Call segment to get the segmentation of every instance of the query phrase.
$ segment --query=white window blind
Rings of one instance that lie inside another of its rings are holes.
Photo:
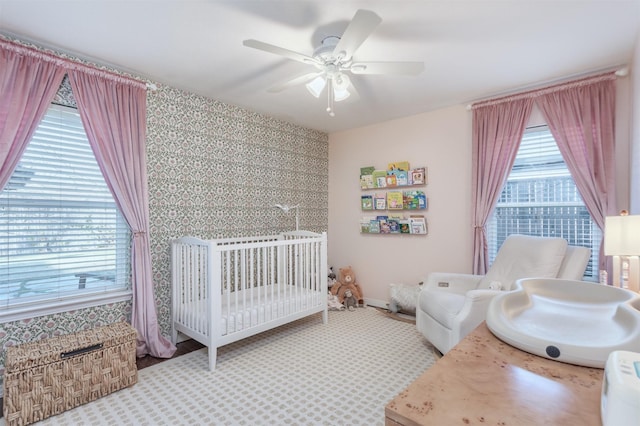
[[[540,126],[525,130],[514,165],[487,226],[490,264],[494,260],[498,250],[508,235],[513,234],[560,237],[565,238],[569,244],[591,248],[591,257],[584,276],[593,279],[597,279],[598,252],[601,239],[601,231],[593,221],[587,210],[553,137],[547,126]]]
[[[121,291],[130,287],[130,230],[119,212],[98,167],[79,116],[76,109],[52,105],[37,129],[14,173],[0,195],[0,310],[23,304],[53,301],[100,292]]]

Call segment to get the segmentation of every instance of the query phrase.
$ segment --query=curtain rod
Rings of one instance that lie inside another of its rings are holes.
[[[511,100],[527,97],[534,97],[546,92],[551,92],[574,86],[585,84],[592,82],[601,80],[614,79],[617,77],[624,77],[628,75],[629,69],[626,65],[618,68],[600,72],[589,75],[576,76],[573,80],[562,79],[549,82],[544,85],[537,85],[537,87],[531,87],[528,89],[520,89],[521,91],[512,91],[500,96],[473,101],[466,106],[467,111],[478,107],[505,102]]]
[[[107,69],[108,67],[104,65],[93,64],[81,59],[68,54],[57,52],[52,49],[41,47],[33,43],[19,40],[0,33],[0,47],[23,55],[27,55],[44,60],[44,61],[53,62],[67,69],[75,69],[84,71],[90,74],[99,75],[115,81],[145,88],[152,91],[157,90],[157,86],[153,83],[113,70]]]

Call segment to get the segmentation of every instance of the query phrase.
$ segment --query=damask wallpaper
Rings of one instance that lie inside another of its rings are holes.
[[[165,336],[170,334],[171,287],[169,258],[170,240],[185,235],[212,238],[273,234],[295,228],[295,215],[276,208],[275,204],[299,205],[300,228],[320,232],[328,229],[328,134],[304,128],[234,106],[159,84],[158,90],[147,92],[147,144],[151,250],[154,285],[160,329]],[[67,333],[123,320],[131,321],[131,302],[124,302],[2,324],[0,328],[0,347]],[[64,84],[55,102],[74,104],[68,85]],[[4,349],[0,354],[0,376],[4,371]]]
[[[148,93],[148,119],[147,140],[152,262],[159,319],[163,335],[170,333],[171,288],[170,284],[169,247],[170,240],[185,235],[197,236],[205,239],[238,236],[266,235],[295,229],[295,215],[276,208],[275,204],[299,205],[300,228],[320,232],[328,229],[328,136],[323,133],[303,128],[236,107],[168,87],[160,87],[158,91]]]

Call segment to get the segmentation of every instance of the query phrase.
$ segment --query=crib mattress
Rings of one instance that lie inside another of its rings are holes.
[[[324,306],[326,302],[326,294],[320,291],[302,288],[290,287],[285,289],[274,287],[272,292],[271,286],[263,287],[260,292],[242,291],[222,294],[222,309],[220,321],[220,336],[238,332],[280,318],[318,306]],[[206,313],[208,300],[203,299],[190,306],[183,305],[183,308],[193,313],[199,312]],[[199,322],[208,328],[208,321],[202,317]],[[209,336],[209,330],[202,330]]]

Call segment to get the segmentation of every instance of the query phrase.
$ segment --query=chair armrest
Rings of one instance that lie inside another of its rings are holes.
[[[481,289],[467,291],[466,295],[467,299],[470,299],[471,303],[476,303],[484,301],[488,299],[489,300],[502,292],[501,290]]]
[[[471,290],[475,290],[484,276],[480,275],[453,273],[445,273],[435,272],[428,275],[424,288],[426,289],[448,291],[459,294],[464,294]]]
[[[486,319],[486,313],[492,299],[503,291],[497,290],[483,289],[467,291],[463,307],[456,317],[456,326],[453,327],[454,337],[455,341],[459,341],[476,328],[480,323]]]

